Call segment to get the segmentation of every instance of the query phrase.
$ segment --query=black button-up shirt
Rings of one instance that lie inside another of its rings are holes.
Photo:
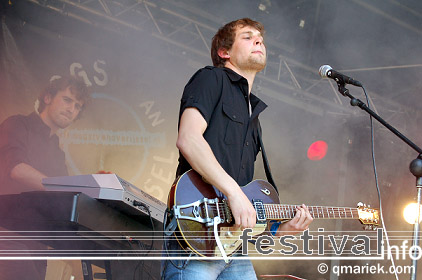
[[[259,124],[258,115],[268,106],[252,93],[250,96],[250,101],[252,109],[252,113],[249,112],[248,94],[248,81],[243,77],[228,68],[218,68],[208,66],[196,72],[185,87],[181,102],[179,120],[184,110],[189,107],[197,108],[207,122],[207,128],[204,133],[204,137],[210,146],[215,156],[220,164],[229,175],[241,186],[247,184],[253,179],[255,159],[260,149],[258,138],[258,128]],[[181,175],[191,168],[189,164],[184,157],[180,153],[177,175]]]
[[[11,180],[10,176],[10,172],[18,163],[25,163],[33,167],[47,176],[64,176],[68,175],[67,169],[65,163],[65,155],[59,146],[59,138],[55,134],[50,136],[51,130],[35,112],[27,116],[19,115],[12,116],[5,120],[0,126],[0,194],[6,194],[19,193],[25,191],[32,191],[28,187]]]

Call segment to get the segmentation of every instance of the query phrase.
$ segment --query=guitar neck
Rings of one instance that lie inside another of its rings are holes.
[[[359,214],[357,208],[341,207],[313,206],[307,206],[311,215],[313,219],[359,219]],[[296,214],[298,205],[292,205],[270,204],[264,204],[265,211],[267,220],[288,220],[292,219]]]

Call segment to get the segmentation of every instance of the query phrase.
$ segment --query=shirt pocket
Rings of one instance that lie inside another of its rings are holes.
[[[244,116],[233,107],[223,103],[223,112],[226,117],[227,122],[225,134],[225,138],[224,139],[226,144],[230,145],[237,144],[242,144],[244,136],[243,129],[245,124],[244,123]]]

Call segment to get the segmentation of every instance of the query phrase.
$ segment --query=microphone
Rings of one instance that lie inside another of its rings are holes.
[[[335,80],[337,82],[341,82],[359,87],[362,87],[362,84],[358,81],[351,78],[332,69],[332,67],[328,65],[324,65],[319,68],[319,75],[323,78],[331,78]]]

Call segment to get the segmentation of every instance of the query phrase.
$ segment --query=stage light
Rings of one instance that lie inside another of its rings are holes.
[[[261,0],[260,5],[259,3],[258,8],[259,10],[268,14],[269,12],[270,7],[271,9],[271,0]]]
[[[404,208],[403,213],[403,215],[406,222],[410,224],[414,224],[416,222],[418,213],[417,212],[417,203],[410,203]],[[422,219],[422,212],[421,214],[422,206],[419,211],[420,211],[419,223]]]
[[[311,144],[308,149],[307,154],[308,158],[311,160],[315,161],[323,159],[326,155],[327,154],[328,146],[326,142],[321,140],[320,140]]]

